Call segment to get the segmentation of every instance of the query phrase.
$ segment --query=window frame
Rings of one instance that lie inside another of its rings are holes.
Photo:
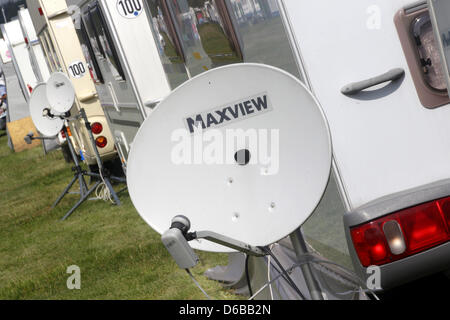
[[[96,34],[96,39],[99,46],[100,50],[105,58],[106,59],[111,59],[106,52],[106,50],[103,46],[102,42],[100,41],[99,32],[93,22],[93,15],[97,14],[105,35],[106,39],[111,50],[112,58],[116,63],[118,73],[121,78],[120,80],[126,81],[126,78],[124,70],[114,42],[109,29],[106,22],[105,18],[100,6],[97,1],[91,6],[89,7],[88,11],[88,15],[92,28]]]
[[[91,42],[84,22],[82,18],[80,21],[80,32],[82,37],[83,38],[79,40],[83,40],[83,44],[85,44],[88,49],[89,55],[90,55],[90,59],[85,59],[91,61],[96,75],[96,80],[103,84],[105,83],[104,79],[103,74],[101,71],[94,49]]]
[[[46,62],[51,72],[54,72],[56,69],[54,62],[52,58],[50,58],[49,50],[47,40],[43,31],[39,36],[40,40],[40,41],[42,44],[43,49],[45,57]]]
[[[176,25],[169,5],[167,4],[167,0],[162,0],[160,1],[161,5],[161,10],[163,14],[164,19],[166,20],[168,31],[171,37],[174,41],[174,46],[177,53],[181,58],[184,63],[186,63],[186,60],[185,51],[182,45],[182,41],[180,40]]]

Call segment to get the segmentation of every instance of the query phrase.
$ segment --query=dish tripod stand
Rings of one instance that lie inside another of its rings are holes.
[[[76,182],[78,181],[80,199],[64,216],[60,221],[63,221],[70,217],[97,189],[103,182],[108,189],[115,205],[120,206],[121,204],[118,194],[125,190],[125,188],[117,193],[113,189],[111,181],[122,183],[126,183],[126,179],[111,175],[105,168],[99,154],[95,140],[91,130],[91,125],[87,117],[84,109],[81,109],[79,117],[83,119],[87,130],[89,134],[89,138],[94,150],[94,154],[99,168],[99,173],[88,172],[82,168],[79,161],[73,145],[68,133],[67,126],[62,127],[65,134],[71,156],[75,165],[72,169],[74,176],[52,206],[53,210],[69,192]],[[84,176],[94,178],[98,181],[89,189],[85,180]],[[31,144],[31,141],[36,139],[43,140],[47,138],[34,138],[32,133],[31,133],[25,137],[26,142]]]

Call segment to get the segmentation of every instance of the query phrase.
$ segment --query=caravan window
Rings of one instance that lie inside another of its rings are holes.
[[[100,58],[106,59],[106,55],[103,50],[102,46],[100,44],[100,39],[98,34],[93,26],[92,27],[92,22],[90,18],[89,11],[83,13],[83,20],[85,28],[86,31],[91,44],[92,50],[93,48],[94,56],[98,59],[102,59]]]
[[[233,63],[243,62],[238,40],[233,37],[228,21],[224,19],[223,10],[218,1],[192,0],[168,0],[167,3],[176,32],[180,40],[187,66],[192,76],[196,75],[213,68]]]
[[[92,73],[93,78],[96,83],[105,83],[97,61],[95,58],[95,53],[90,41],[83,21],[80,21],[80,29],[76,29],[85,58],[89,66],[89,68]]]
[[[176,35],[172,20],[168,11],[166,2],[159,0],[147,0],[150,13],[150,24],[155,36],[155,42],[157,45],[163,66],[168,78],[170,84],[172,88],[176,88],[189,79],[185,68],[182,47]]]
[[[50,58],[50,52],[47,41],[45,37],[44,33],[42,33],[39,38],[40,38],[40,43],[41,41],[43,49],[45,56],[45,60],[50,71],[54,72],[55,68],[56,70],[53,59]]]
[[[277,0],[225,0],[226,5],[234,26],[243,54],[245,62],[261,63],[277,67],[286,71],[299,78],[300,74],[298,68],[280,13]]]
[[[49,34],[47,29],[46,29],[41,33],[40,37],[41,43],[42,43],[44,48],[44,52],[46,56],[46,61],[49,67],[52,71],[53,72],[61,71],[62,68],[57,54],[52,42]]]
[[[89,19],[96,36],[97,44],[96,44],[101,54],[106,57],[109,64],[112,69],[114,74],[117,79],[125,80],[125,75],[123,70],[113,41],[109,30],[106,25],[105,20],[101,12],[99,7],[97,5],[90,9],[89,15]]]

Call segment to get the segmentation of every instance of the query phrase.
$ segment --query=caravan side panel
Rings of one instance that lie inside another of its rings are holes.
[[[30,92],[28,87],[34,88],[37,83],[37,79],[34,73],[31,62],[26,45],[19,22],[17,20],[8,23],[4,25],[4,29],[6,33],[9,44],[12,50],[13,59],[16,70],[18,77],[21,81],[21,85],[25,96],[28,101],[30,96]]]
[[[130,19],[125,17],[120,14],[116,3],[109,1],[102,1],[103,7],[107,10],[112,22],[117,36],[118,46],[125,54],[127,66],[131,72],[130,75],[133,79],[129,79],[134,82],[138,97],[143,104],[150,105],[161,100],[170,93],[171,88],[168,83],[162,64],[152,31],[148,22],[147,12],[144,9],[137,18]],[[144,109],[147,116],[151,110]],[[128,47],[133,50],[127,50]]]
[[[447,122],[450,117],[450,105],[431,110],[427,109],[420,103],[394,23],[394,16],[403,7],[414,2],[409,0],[390,1],[350,0],[344,2],[331,0],[284,0],[291,25],[296,36],[313,89],[324,109],[330,123],[337,165],[352,207],[357,207],[384,196],[441,180],[450,179],[450,127]],[[407,75],[399,81],[352,96],[344,96],[340,90],[347,84],[371,78],[394,68],[403,68]]]

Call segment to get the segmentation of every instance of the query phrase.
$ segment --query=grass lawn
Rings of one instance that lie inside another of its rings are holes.
[[[62,154],[58,151],[44,157],[41,147],[15,154],[7,146],[7,137],[0,131],[0,299],[204,299],[203,294],[198,290],[184,271],[178,268],[161,243],[159,234],[153,231],[140,217],[134,208],[127,193],[120,195],[123,204],[120,208],[101,201],[92,201],[84,204],[65,223],[58,220],[76,203],[77,195],[67,195],[55,210],[51,210],[50,206],[72,177],[71,166],[64,162]],[[219,284],[204,277],[203,272],[209,268],[227,262],[227,256],[200,252],[201,264],[192,271],[206,291],[215,299],[239,299],[233,292],[225,290]],[[81,290],[67,290],[66,282],[69,276],[66,271],[72,264],[81,268]]]

